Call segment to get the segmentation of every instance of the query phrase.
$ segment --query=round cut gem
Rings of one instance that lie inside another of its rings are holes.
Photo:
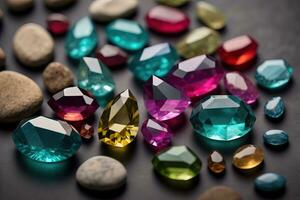
[[[286,145],[288,142],[288,134],[285,132],[281,130],[270,130],[266,132],[265,132],[263,136],[263,138],[265,143],[271,146],[279,146]]]
[[[55,35],[60,35],[65,34],[68,30],[69,26],[69,22],[67,18],[64,15],[60,14],[59,14],[55,13],[57,14],[52,14],[48,16],[47,21],[47,27],[50,32]]]
[[[263,162],[264,158],[264,154],[262,148],[258,147],[256,147],[253,145],[245,145],[236,150],[236,151],[233,156],[233,165],[237,168],[241,170],[250,170],[255,168],[259,166]]]
[[[266,193],[272,193],[281,191],[285,188],[286,184],[286,178],[281,175],[274,173],[266,173],[259,176],[255,179],[255,187],[258,191]]]
[[[126,52],[115,46],[107,44],[96,50],[96,57],[102,62],[106,65],[111,68],[120,67],[118,66],[126,65],[128,56]]]
[[[169,6],[178,7],[183,5],[189,2],[191,0],[156,0],[158,3],[163,4]]]
[[[217,151],[213,151],[208,157],[208,167],[210,171],[214,173],[219,174],[223,172],[224,172],[225,168],[225,160],[223,156]]]
[[[264,109],[264,113],[269,117],[274,119],[279,118],[284,114],[285,108],[284,103],[281,97],[274,97],[271,99],[265,104]]]

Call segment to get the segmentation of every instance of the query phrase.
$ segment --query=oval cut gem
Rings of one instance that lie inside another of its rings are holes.
[[[258,191],[263,192],[270,193],[282,191],[285,188],[286,184],[286,178],[281,175],[274,173],[266,173],[259,176],[255,179],[255,187]]]
[[[281,97],[274,97],[271,99],[265,104],[264,109],[264,113],[269,117],[274,119],[279,118],[284,114],[285,108],[284,103]]]
[[[262,148],[258,147],[254,147],[256,146],[249,144],[251,145],[245,145],[236,150],[236,151],[233,156],[233,165],[237,168],[243,170],[250,170],[255,168],[259,166],[263,162],[264,158],[264,154]]]
[[[224,172],[225,168],[225,160],[223,156],[217,151],[213,151],[208,157],[208,167],[210,171],[214,173],[219,174],[223,172]]]
[[[285,132],[281,130],[270,130],[266,132],[265,132],[263,136],[264,142],[269,145],[274,146],[280,146],[284,145],[288,143],[288,134]]]
[[[61,14],[56,13],[48,16],[47,21],[47,27],[50,32],[55,35],[60,35],[65,34],[68,30],[69,26],[69,22],[67,18],[65,16]]]
[[[127,53],[121,49],[117,47],[112,45],[107,44],[96,50],[96,57],[102,62],[106,65],[111,68],[119,67],[125,65],[126,65],[128,57]]]

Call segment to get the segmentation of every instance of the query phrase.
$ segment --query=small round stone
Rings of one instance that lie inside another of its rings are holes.
[[[37,24],[32,23],[28,23],[20,27],[15,34],[13,41],[13,48],[16,55],[20,62],[25,65],[31,67],[38,67],[46,64],[52,60],[54,52],[54,42],[52,38],[48,32],[41,26]]]
[[[89,159],[82,164],[78,169],[76,173],[76,179],[81,186],[91,190],[104,191],[116,189],[125,184],[126,180],[127,172],[124,166],[118,161],[112,158],[104,156],[96,156]]]
[[[34,4],[34,0],[6,0],[6,2],[9,8],[10,9],[15,12],[20,12],[25,11],[31,8]]]
[[[216,186],[209,189],[200,196],[199,200],[225,200],[223,199],[230,200],[240,200],[242,199],[241,195],[232,189],[228,187],[224,186]]]
[[[255,179],[255,187],[258,191],[268,193],[276,192],[281,191],[285,188],[286,184],[286,178],[281,175],[274,173],[266,173],[259,176]]]
[[[76,2],[78,0],[45,0],[45,2],[46,6],[50,8],[57,9],[67,6],[69,6],[71,4]]]
[[[47,19],[47,29],[54,35],[60,35],[65,34],[68,30],[69,26],[69,22],[66,16],[58,13],[54,13],[54,14],[49,15]]]
[[[263,149],[259,147],[254,147],[256,146],[249,144],[251,145],[245,145],[236,150],[236,151],[233,156],[233,164],[237,169],[244,170],[250,170],[255,168],[262,164],[264,157]]]
[[[283,101],[281,97],[273,97],[273,98],[266,102],[265,106],[264,107],[264,111],[265,115],[271,118],[272,119],[277,119],[283,116],[285,110],[285,106]]]
[[[5,66],[6,60],[6,55],[2,48],[0,48],[0,68]]]
[[[264,142],[269,145],[274,146],[280,146],[284,145],[288,143],[288,134],[285,132],[281,130],[270,130],[266,132],[265,132],[263,136]]]
[[[224,172],[225,168],[225,160],[221,153],[220,153],[217,151],[213,151],[208,157],[208,169],[212,172],[216,174],[220,174],[220,173]]]
[[[70,69],[64,65],[58,62],[52,62],[46,67],[43,73],[43,80],[46,87],[50,93],[56,93],[70,86],[74,85],[74,76]]]
[[[82,125],[80,131],[80,136],[85,139],[89,139],[92,138],[93,134],[94,134],[94,130],[93,126],[86,123]]]
[[[0,74],[0,86],[1,84],[0,91],[0,122],[16,122],[28,117],[38,111],[43,101],[43,96],[40,88],[34,81],[27,77],[23,75],[16,72],[10,71],[2,71]]]

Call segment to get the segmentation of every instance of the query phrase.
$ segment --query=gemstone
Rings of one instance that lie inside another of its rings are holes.
[[[179,180],[184,181],[189,180],[197,176],[199,173],[201,169],[202,163],[201,161],[194,152],[187,147],[185,146],[174,146],[166,150],[162,151],[155,155],[155,156],[152,161],[153,166],[157,173],[166,178],[174,180]]]
[[[127,53],[117,47],[112,45],[107,44],[96,50],[96,57],[102,62],[106,65],[111,68],[120,67],[118,66],[126,65],[128,57]]]
[[[208,167],[211,172],[218,174],[224,172],[225,168],[225,161],[222,155],[217,151],[213,151],[208,157]]]
[[[263,162],[264,158],[264,156],[263,149],[259,147],[255,147],[254,145],[248,144],[250,145],[245,145],[237,149],[233,156],[233,165],[237,168],[243,170],[248,170],[253,169],[257,167]]]
[[[281,191],[285,188],[286,184],[286,179],[284,176],[274,173],[266,173],[259,176],[255,179],[255,187],[258,191],[263,192],[271,192],[269,193]]]
[[[181,62],[173,68],[171,72],[169,73],[168,78],[169,82],[176,87],[181,89],[185,91],[187,95],[191,98],[201,96],[206,94],[216,89],[224,74],[223,70],[217,62],[216,60],[211,57],[205,55],[201,55]]]
[[[293,71],[292,67],[284,60],[282,59],[275,59],[273,60],[268,60],[263,63],[257,68],[255,76],[257,83],[261,86],[268,89],[277,89],[286,86],[292,77]]]
[[[134,140],[137,134],[139,127],[139,114],[137,100],[129,90],[126,90],[116,96],[106,107],[103,112],[100,119],[99,126],[98,130],[99,140],[106,144],[111,145],[117,147],[125,147]]]
[[[75,154],[81,145],[81,140],[80,136],[76,130],[71,127],[68,123],[64,121],[54,120],[43,116],[39,116],[20,123],[16,129],[13,133],[13,140],[15,144],[18,151],[25,156],[31,159],[42,162],[57,162],[65,160],[69,158]]]
[[[281,97],[274,97],[268,101],[267,102],[264,107],[264,113],[269,117],[274,119],[279,118],[284,114],[285,108],[284,103]]]
[[[92,22],[89,17],[84,17],[78,21],[72,26],[67,35],[65,46],[67,54],[71,59],[78,60],[82,58],[83,57],[90,55],[96,47],[98,42],[98,36],[96,32],[95,28]]]
[[[89,117],[94,114],[98,107],[98,105],[95,99],[87,94],[86,92],[82,90],[77,87],[69,87],[55,94],[49,99],[48,104],[56,114],[59,117],[67,121],[81,121]]]
[[[94,132],[94,130],[93,126],[90,125],[86,123],[84,123],[81,128],[80,132],[80,136],[85,139],[89,139],[93,136]]]
[[[160,121],[168,120],[174,118],[178,116],[186,110],[190,103],[189,97],[185,96],[183,91],[179,90],[156,76],[152,76],[146,83],[144,86],[144,91],[143,93],[145,106],[149,114],[154,118]]]
[[[115,45],[123,49],[131,51],[134,51],[142,49],[148,42],[149,40],[148,32],[139,24],[135,21],[122,19],[119,19],[112,22],[107,26],[106,31],[106,35],[108,40]]]
[[[198,199],[199,200],[225,200],[223,199],[230,200],[242,200],[242,198],[240,194],[238,192],[231,188],[226,186],[222,186],[222,185],[220,186],[214,186],[210,188],[202,194],[201,195]]]
[[[216,30],[219,30],[225,27],[226,23],[226,19],[222,12],[216,7],[208,2],[200,1],[196,3],[196,10],[198,18],[205,24],[209,27]]]
[[[202,27],[193,30],[189,33],[181,40],[176,44],[176,48],[178,52],[181,56],[185,58],[189,58],[204,54],[211,54],[215,52],[219,46],[221,42],[221,38],[218,32],[206,27]]]
[[[231,94],[239,97],[240,98],[248,104],[252,104],[256,102],[259,96],[259,94],[256,88],[250,79],[249,79],[244,75],[238,72],[227,72],[224,79],[224,84],[227,91]]]
[[[78,85],[79,87],[88,91],[94,96],[97,98],[102,97],[108,96],[114,92],[115,86],[112,76],[108,68],[100,61],[96,58],[88,57],[84,57],[81,61],[77,70],[77,79]]]
[[[258,45],[256,41],[251,37],[247,35],[241,35],[243,36],[236,37],[226,41],[222,44],[218,50],[218,54],[222,62],[231,67],[237,70],[241,70],[250,66],[251,61],[256,57]]]
[[[148,27],[153,30],[160,33],[167,33],[165,34],[177,33],[182,32],[188,29],[190,22],[188,16],[184,13],[177,9],[165,6],[156,6],[151,9],[147,14],[145,18],[147,23]]]
[[[160,43],[162,44],[157,44],[146,48],[142,51],[138,52],[129,62],[129,67],[131,71],[132,71],[136,78],[142,81],[146,81],[153,75],[160,76],[158,77],[163,77],[167,75],[174,65],[178,62],[179,58],[179,57],[175,49],[168,43]]]
[[[156,0],[158,3],[163,4],[169,6],[178,7],[183,5],[189,2],[189,0]]]
[[[263,137],[265,144],[267,144],[271,146],[279,146],[286,145],[288,142],[289,138],[287,133],[281,130],[270,130],[266,132],[265,132],[263,136]]]
[[[69,27],[69,22],[65,15],[55,13],[57,14],[52,14],[48,16],[47,21],[47,28],[52,34],[56,35],[60,35],[64,34],[68,31]]]

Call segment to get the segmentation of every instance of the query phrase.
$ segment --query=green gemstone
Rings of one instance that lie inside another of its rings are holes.
[[[57,162],[65,160],[69,158],[75,154],[81,145],[81,138],[77,131],[74,130],[68,123],[63,121],[55,120],[41,116],[34,118],[27,121],[21,122],[13,133],[13,140],[15,144],[18,151],[22,154],[31,159],[42,162]]]
[[[226,141],[237,139],[247,134],[251,130],[256,118],[250,107],[244,102],[236,96],[224,95],[214,95],[205,98],[201,100],[193,110],[190,119],[194,129],[199,135],[206,137],[213,140]]]
[[[189,2],[189,0],[156,0],[158,3],[170,6],[176,7],[181,6]]]
[[[185,146],[174,146],[170,148],[159,153],[153,158],[152,163],[155,170],[161,175],[169,179],[176,180],[185,180],[183,181],[189,180],[193,178],[199,174],[202,164],[201,160],[200,160],[194,152],[187,147]]]
[[[114,21],[107,26],[106,31],[107,38],[109,41],[117,46],[126,50],[133,51],[139,50],[141,49],[148,43],[149,39],[148,33],[141,25],[136,22],[131,20],[119,19]]]
[[[91,54],[97,45],[98,41],[98,37],[94,26],[90,18],[88,17],[84,17],[78,21],[72,26],[67,35],[65,46],[66,51],[69,57],[75,60],[78,60],[85,56],[87,56]]]

